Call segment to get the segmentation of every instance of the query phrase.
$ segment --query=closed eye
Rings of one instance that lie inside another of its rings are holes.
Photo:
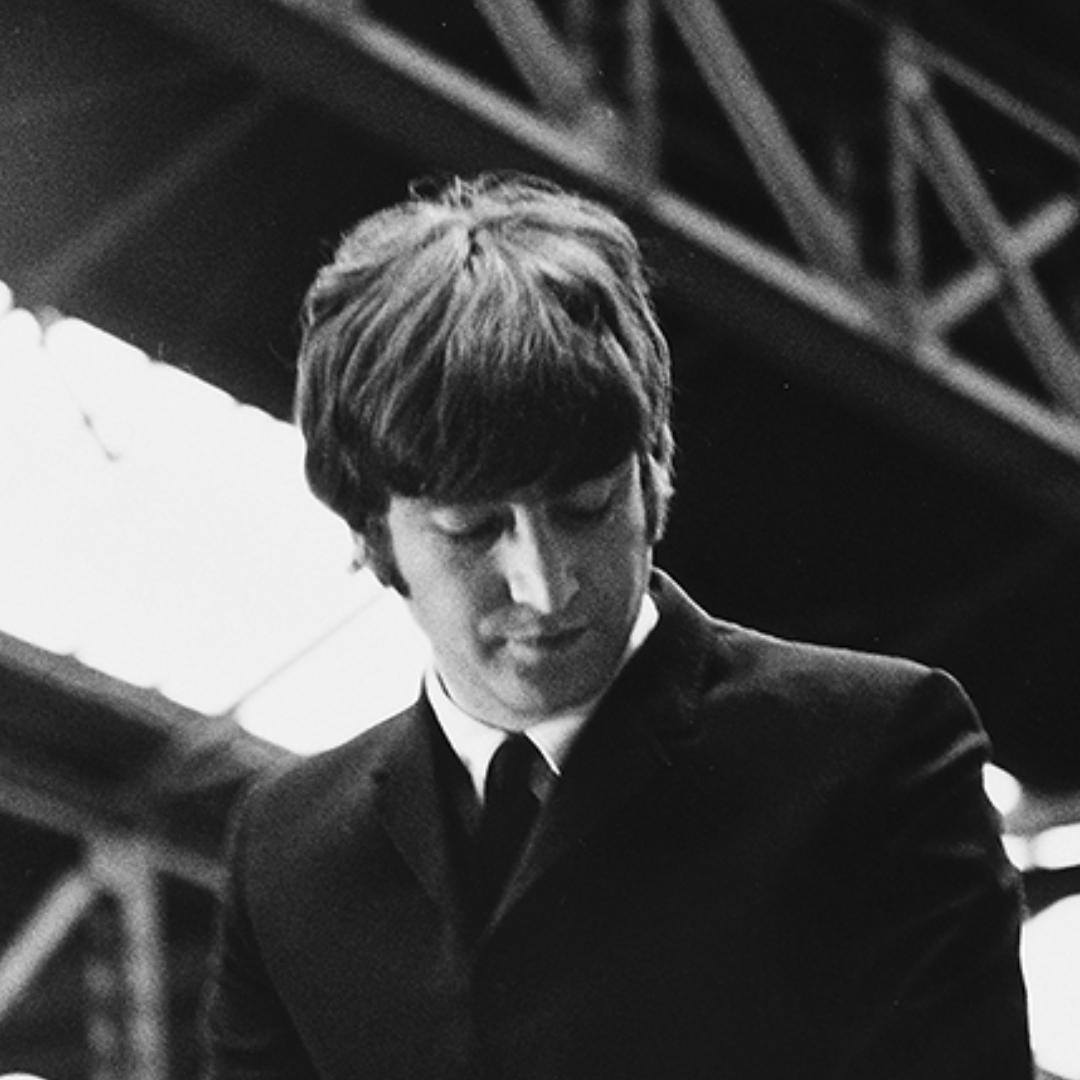
[[[605,519],[614,504],[614,496],[610,495],[600,500],[593,500],[581,502],[570,502],[556,506],[554,512],[558,518],[572,525],[576,524],[583,525],[598,523]]]
[[[502,518],[496,514],[479,515],[451,513],[444,516],[435,516],[435,524],[440,533],[452,541],[464,543],[473,543],[488,542],[496,538],[505,528]]]

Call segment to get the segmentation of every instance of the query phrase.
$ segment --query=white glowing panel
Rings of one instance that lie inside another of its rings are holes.
[[[77,320],[61,320],[44,329],[28,312],[8,309],[0,320],[0,629],[40,647],[77,656],[85,664],[136,685],[151,687],[207,715],[233,712],[260,734],[273,732],[287,745],[321,748],[374,721],[371,702],[397,702],[415,693],[424,654],[418,635],[400,630],[400,617],[370,574],[350,572],[351,541],[345,526],[313,499],[302,477],[302,445],[296,430]],[[376,663],[349,653],[347,642],[393,648]],[[386,613],[397,620],[392,635],[367,627]],[[291,718],[274,689],[302,708]]]
[[[421,672],[428,646],[396,593],[383,589],[370,607],[340,627],[305,658],[276,674],[265,686],[251,695],[237,710],[237,719],[251,732],[299,753],[310,753],[333,746],[413,703],[419,693]],[[303,722],[309,711],[313,689],[319,700],[318,723]]]
[[[983,770],[983,782],[988,798],[999,814],[1005,817],[1016,809],[1022,799],[1022,788],[1018,781],[1006,771],[992,764],[987,764]]]
[[[1028,993],[1032,1043],[1037,1063],[1057,1076],[1071,1080],[1080,1080],[1080,895],[1059,901],[1029,920],[1022,930],[1021,956]]]

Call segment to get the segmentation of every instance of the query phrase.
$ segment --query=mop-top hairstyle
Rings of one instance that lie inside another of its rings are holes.
[[[553,492],[602,475],[635,453],[639,458],[652,538],[659,539],[671,489],[670,364],[667,344],[656,322],[638,246],[629,228],[607,208],[534,178],[486,176],[470,181],[455,179],[434,192],[414,188],[410,199],[361,221],[341,242],[333,261],[320,271],[306,298],[295,413],[307,442],[306,471],[312,490],[360,535],[372,543],[393,494],[451,502],[497,498],[535,484]]]

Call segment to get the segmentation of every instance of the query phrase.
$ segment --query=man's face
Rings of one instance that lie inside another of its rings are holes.
[[[385,520],[390,551],[408,591],[407,601],[416,621],[431,642],[438,669],[452,698],[469,714],[505,729],[520,730],[536,720],[580,706],[604,690],[617,668],[639,610],[651,563],[651,547],[637,457],[628,459],[612,472],[558,493],[529,488],[489,502],[444,503],[393,495]]]

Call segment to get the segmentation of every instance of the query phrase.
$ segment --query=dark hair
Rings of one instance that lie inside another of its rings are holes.
[[[458,178],[429,193],[415,185],[408,200],[363,220],[343,239],[332,262],[320,271],[306,297],[295,412],[307,442],[306,471],[312,490],[362,536],[377,530],[392,493],[451,501],[492,498],[538,483],[556,490],[605,473],[635,452],[641,460],[652,536],[659,537],[669,496],[672,453],[669,350],[655,319],[637,243],[628,227],[605,207],[534,178],[485,176],[469,182]]]

